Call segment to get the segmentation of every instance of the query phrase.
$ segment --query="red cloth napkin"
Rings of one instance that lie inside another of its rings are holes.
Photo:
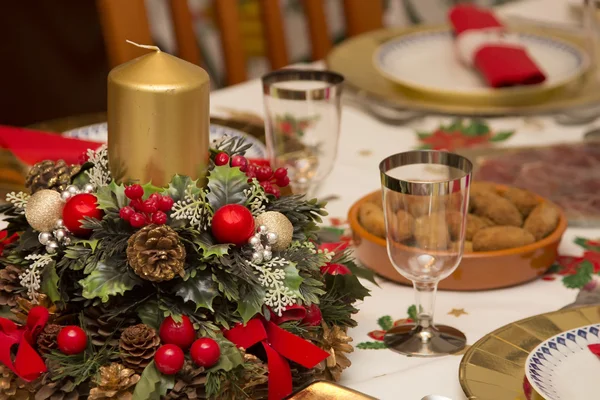
[[[0,147],[9,150],[19,159],[26,164],[31,165],[44,160],[57,160],[61,159],[70,164],[79,164],[81,155],[89,149],[96,149],[101,146],[99,143],[64,137],[58,134],[44,132],[21,128],[0,125]]]
[[[490,42],[487,44],[483,44],[474,49],[472,57],[472,63],[491,87],[496,88],[524,85],[537,84],[544,82],[546,78],[544,74],[530,57],[525,48],[517,45]],[[490,28],[502,29],[503,25],[494,15],[491,11],[480,8],[473,5],[462,4],[453,7],[448,15],[458,40],[462,34],[469,33],[479,30],[490,31]]]

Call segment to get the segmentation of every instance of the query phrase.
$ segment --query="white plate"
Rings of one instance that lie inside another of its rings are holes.
[[[496,89],[490,88],[474,69],[462,64],[455,53],[453,33],[449,30],[438,30],[408,34],[391,40],[381,45],[375,52],[373,61],[375,66],[386,78],[413,90],[446,93],[460,93],[464,95],[483,95],[529,88],[549,89],[561,87],[581,77],[589,66],[588,58],[582,50],[570,44],[548,36],[524,33],[517,33],[520,41],[528,50],[530,55],[546,75],[546,81],[541,84],[509,88]]]
[[[525,363],[526,377],[536,392],[548,400],[560,400],[593,399],[600,398],[600,358],[595,355],[588,349],[588,345],[600,343],[600,324],[594,324],[564,332],[549,339],[537,346],[530,354]]]
[[[211,146],[215,142],[222,140],[226,137],[243,137],[247,143],[253,144],[246,153],[246,157],[250,158],[263,159],[267,157],[266,146],[253,136],[239,130],[216,124],[210,124],[210,134]],[[105,122],[73,129],[64,132],[63,136],[101,143],[106,143],[107,139],[107,123]]]

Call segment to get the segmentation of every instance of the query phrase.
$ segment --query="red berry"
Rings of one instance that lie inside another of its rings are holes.
[[[260,184],[267,193],[271,193],[273,188],[272,184],[268,181],[261,181]]]
[[[129,186],[125,188],[125,194],[130,200],[138,199],[142,198],[144,194],[144,190],[141,185],[137,184],[135,184]]]
[[[171,197],[167,196],[161,196],[158,201],[158,206],[159,210],[164,211],[169,211],[173,208],[174,201]]]
[[[142,211],[146,213],[155,213],[158,209],[158,201],[154,199],[148,199],[142,203]]]
[[[143,202],[140,197],[140,199],[135,199],[130,201],[130,206],[134,208],[134,210],[139,212],[143,212]]]
[[[339,275],[351,275],[351,272],[349,268],[344,265],[340,264],[328,264],[326,265],[321,267],[320,270],[322,274]]]
[[[241,171],[246,171],[248,164],[248,162],[246,158],[240,155],[234,155],[231,159],[231,166],[234,167],[239,167]]]
[[[152,193],[149,197],[149,199],[153,200],[158,202],[162,197],[161,194],[157,193]]]
[[[316,326],[321,324],[322,318],[322,314],[319,308],[316,304],[310,304],[312,305],[306,308],[307,312],[306,315],[302,321],[302,323],[311,326]]]
[[[275,187],[273,187],[271,193],[272,194],[277,198],[279,198],[281,195],[281,193],[279,189]]]
[[[266,181],[272,178],[273,172],[271,168],[267,166],[263,166],[258,169],[256,173],[257,179],[260,181]]]
[[[62,353],[69,355],[79,354],[85,350],[87,346],[87,336],[84,330],[77,326],[67,326],[62,328],[57,337],[57,343],[60,350]]]
[[[274,178],[276,179],[280,179],[287,176],[287,169],[283,168],[279,167],[281,168],[277,168],[274,173]]]
[[[276,181],[276,185],[280,187],[284,187],[290,184],[290,180],[288,176],[283,176],[285,177],[277,178]]]
[[[145,216],[141,213],[135,213],[130,217],[129,221],[131,226],[135,228],[140,228],[146,225],[146,220]]]
[[[221,152],[216,155],[214,161],[217,166],[221,166],[226,165],[229,161],[229,157],[227,153]]]
[[[129,221],[131,217],[132,216],[136,213],[134,209],[132,207],[128,206],[121,208],[119,214],[120,218],[126,221]]]
[[[191,357],[195,364],[205,368],[209,368],[215,365],[218,361],[220,357],[220,350],[219,346],[216,341],[210,338],[200,338],[195,341],[192,345],[190,352]]]
[[[185,357],[182,349],[172,344],[167,344],[160,347],[156,352],[154,356],[154,360],[156,367],[162,374],[169,375],[173,375],[179,372],[183,366],[185,359]]]
[[[166,223],[168,218],[167,219],[167,215],[162,211],[158,211],[152,215],[152,223],[159,225],[162,225]]]
[[[186,349],[193,343],[196,338],[196,333],[190,320],[187,316],[183,315],[181,323],[176,322],[171,316],[164,319],[159,330],[159,335],[163,343],[173,344],[182,348],[182,349]]]

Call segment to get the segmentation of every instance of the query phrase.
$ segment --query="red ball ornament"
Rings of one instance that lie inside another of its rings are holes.
[[[87,345],[87,336],[84,330],[77,326],[65,326],[59,333],[57,337],[57,341],[58,347],[62,353],[69,355],[79,354],[85,350]]]
[[[173,375],[179,372],[183,366],[185,359],[185,357],[182,349],[173,344],[167,344],[160,347],[155,353],[154,360],[156,367],[162,374],[169,375]]]
[[[100,220],[103,216],[103,211],[98,208],[96,195],[83,193],[74,196],[68,200],[63,209],[63,219],[64,225],[70,232],[79,237],[86,237],[92,234],[91,230],[82,228],[81,221],[86,217],[94,218]]]
[[[311,304],[311,306],[307,307],[306,310],[306,315],[301,322],[304,324],[311,326],[316,326],[320,324],[321,324],[322,318],[322,314],[319,308],[316,304]]]
[[[183,314],[181,323],[177,322],[170,316],[164,319],[159,330],[159,335],[163,343],[172,344],[177,346],[183,349],[187,349],[193,343],[196,338],[196,333],[190,319]]]
[[[220,357],[220,348],[216,341],[210,338],[200,338],[195,341],[192,345],[190,352],[191,357],[194,363],[199,366],[206,368],[209,368],[215,365],[218,361]]]
[[[352,274],[349,268],[344,265],[340,264],[328,264],[320,268],[321,274],[338,275],[350,275]]]
[[[228,204],[218,209],[215,213],[212,220],[212,234],[219,243],[232,243],[239,246],[247,243],[249,239],[255,232],[255,224],[253,216],[249,209],[244,206],[237,204]]]

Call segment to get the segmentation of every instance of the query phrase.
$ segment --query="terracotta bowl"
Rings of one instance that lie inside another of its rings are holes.
[[[557,257],[559,243],[567,227],[567,221],[564,212],[560,209],[560,217],[558,225],[554,232],[545,238],[529,245],[521,247],[497,251],[464,253],[461,263],[452,275],[440,282],[438,287],[443,290],[470,291],[495,289],[517,285],[533,280],[544,274],[555,261]],[[402,276],[392,265],[387,253],[386,240],[370,233],[358,222],[358,211],[362,204],[368,201],[381,192],[377,191],[365,196],[353,204],[349,212],[349,223],[352,231],[356,258],[364,265],[383,277],[402,284],[413,285],[410,281]],[[506,186],[498,185],[496,190],[500,192],[506,190]],[[543,202],[547,200],[540,198]]]

